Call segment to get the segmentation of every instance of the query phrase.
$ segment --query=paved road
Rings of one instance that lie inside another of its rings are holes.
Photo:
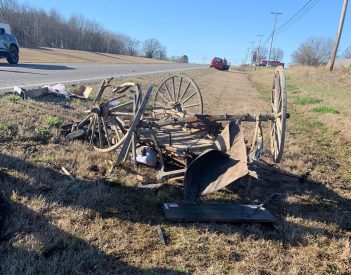
[[[181,64],[88,64],[76,63],[54,64],[46,64],[42,63],[38,64],[24,64],[12,65],[1,63],[0,66],[0,94],[4,92],[13,90],[14,85],[25,88],[61,83],[64,84],[84,82],[91,82],[112,76],[116,78],[124,76],[133,76],[138,75],[160,73],[204,68],[208,65]]]

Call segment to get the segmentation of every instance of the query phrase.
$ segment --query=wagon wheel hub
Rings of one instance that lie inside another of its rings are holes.
[[[173,107],[176,111],[181,112],[183,111],[181,103],[178,101],[174,103],[172,103],[172,109]]]

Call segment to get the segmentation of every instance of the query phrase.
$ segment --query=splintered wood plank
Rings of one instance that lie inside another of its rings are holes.
[[[220,222],[247,223],[247,222],[262,223],[273,223],[277,221],[277,218],[272,215],[269,211],[264,208],[257,205],[246,205],[226,203],[200,203],[196,204],[190,203],[163,203],[163,210],[165,215],[168,220],[177,221],[194,221],[211,222],[209,221]]]

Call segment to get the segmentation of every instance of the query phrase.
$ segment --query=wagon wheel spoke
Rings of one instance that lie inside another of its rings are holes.
[[[122,103],[116,106],[111,107],[109,108],[109,112],[113,112],[121,108],[126,106],[131,105],[135,102],[133,101],[127,101],[129,102]]]
[[[166,99],[162,93],[159,93],[160,97],[166,102],[168,106],[171,106],[172,104],[172,102]]]
[[[117,127],[115,126],[117,125],[112,125],[111,128],[112,129],[115,131],[116,135],[115,140],[113,140],[114,142],[115,145],[120,139],[121,141],[121,136],[119,132]]]
[[[278,147],[280,150],[281,133],[281,129],[280,131],[279,127],[277,123],[275,123],[275,129],[276,127],[275,134],[276,138]]]
[[[174,101],[178,100],[176,98],[176,93],[175,82],[175,78],[172,78],[173,93],[173,97]]]
[[[279,152],[278,142],[277,138],[274,138],[274,157],[276,158],[278,156]]]
[[[103,127],[105,133],[105,137],[106,137],[108,147],[112,146],[111,145],[111,142],[107,127],[106,122],[104,118],[101,118]]]
[[[197,92],[195,92],[192,94],[187,98],[183,101],[182,102],[183,104],[187,102],[197,94]]]
[[[94,114],[92,113],[90,114],[83,119],[77,126],[77,128],[79,128],[85,124],[93,115],[94,117]]]
[[[101,129],[102,131],[101,127],[102,129],[101,125],[102,121],[101,123],[101,117],[98,116],[97,119],[97,124],[98,128],[97,126],[98,132],[98,142],[99,148],[102,148],[102,133]]]
[[[171,102],[175,99],[172,98],[171,93],[168,86],[166,82],[165,81],[164,85],[166,88],[166,90],[168,94],[171,101]]]
[[[88,139],[89,133],[91,131],[93,123],[94,123],[94,117],[90,117],[90,122],[86,131],[85,135],[85,139]]]
[[[278,118],[277,117],[275,125],[277,125],[277,129],[281,130],[280,131],[281,133],[282,129],[282,123],[280,119]]]
[[[190,81],[187,86],[182,95],[178,101],[182,101],[182,100],[187,92],[191,84]]]
[[[179,89],[178,90],[176,97],[176,101],[178,101],[180,94],[182,86],[183,78],[184,77],[180,77]]]
[[[200,106],[200,103],[194,103],[196,104],[186,105],[185,104],[184,108],[189,108],[197,106]]]
[[[96,118],[96,114],[93,118],[92,126],[91,130],[91,134],[89,144],[91,146],[93,145],[94,137],[95,137],[96,125],[97,120]]]

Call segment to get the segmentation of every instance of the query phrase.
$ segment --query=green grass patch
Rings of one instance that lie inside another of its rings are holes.
[[[318,114],[325,114],[329,113],[333,114],[337,114],[341,113],[337,110],[331,107],[325,106],[319,106],[321,107],[317,107],[313,109],[312,108],[312,112],[314,112]]]
[[[9,129],[7,124],[3,122],[0,121],[0,131],[3,131],[4,132],[8,130]]]
[[[46,138],[50,137],[50,132],[46,129],[42,128],[39,128],[35,129],[35,131],[36,135],[40,138]]]
[[[317,98],[311,97],[297,97],[294,99],[294,103],[300,105],[305,105],[321,103],[323,100]]]
[[[47,125],[51,127],[55,127],[58,128],[62,126],[63,122],[63,120],[59,118],[50,116],[46,116],[44,120]]]
[[[17,95],[13,94],[9,95],[5,98],[10,102],[15,103],[20,100],[21,100],[21,97]]]
[[[296,131],[302,133],[302,132],[311,131],[311,129],[313,129],[326,128],[325,124],[322,122],[318,120],[310,119],[312,118],[307,119],[303,118],[303,117],[296,114],[294,114],[289,120],[289,128],[294,131]]]

